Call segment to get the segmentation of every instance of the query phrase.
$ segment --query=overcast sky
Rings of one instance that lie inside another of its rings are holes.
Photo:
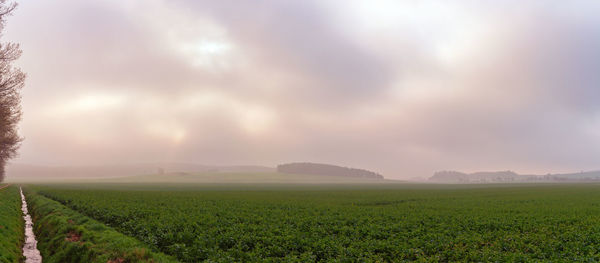
[[[246,164],[269,165],[293,161],[325,162],[374,170],[390,178],[426,177],[438,170],[514,170],[525,174],[600,169],[600,1],[334,1],[306,0],[300,1],[96,0],[23,0],[8,23],[2,40],[20,43],[24,53],[18,64],[29,76],[23,93],[24,117],[20,130],[25,139],[17,163],[67,165],[165,161],[194,162],[204,164]]]

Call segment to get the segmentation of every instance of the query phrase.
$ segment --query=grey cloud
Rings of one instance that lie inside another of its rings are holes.
[[[285,83],[283,89],[287,89],[290,93],[306,97],[307,101],[320,101],[324,104],[336,104],[350,99],[354,101],[375,95],[385,88],[391,77],[389,67],[383,60],[361,47],[334,27],[331,20],[317,2],[309,1],[264,1],[240,3],[239,1],[180,1],[180,5],[189,7],[198,13],[207,15],[224,25],[233,39],[241,44],[242,48],[254,56],[260,66],[266,67],[263,74],[270,74],[270,68],[277,74],[277,69],[282,68],[294,75],[299,83]]]
[[[196,70],[171,51],[165,49],[143,22],[110,2],[94,1],[63,1],[54,2],[41,2],[22,3],[16,14],[23,12],[28,16],[17,16],[10,21],[11,27],[8,31],[17,40],[22,43],[24,54],[21,63],[30,76],[30,84],[37,94],[46,93],[50,96],[67,96],[75,90],[79,92],[100,87],[104,89],[126,89],[130,91],[160,92],[167,88],[175,92],[182,92],[199,85],[215,85],[223,81],[206,72]]]

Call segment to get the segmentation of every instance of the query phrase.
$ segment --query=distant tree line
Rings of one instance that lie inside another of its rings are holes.
[[[511,171],[487,172],[465,173],[454,171],[441,171],[436,173],[428,179],[431,181],[443,183],[496,183],[519,182],[596,182],[600,181],[600,171],[579,172],[575,173],[561,174],[533,175],[521,175]]]
[[[0,43],[0,183],[5,178],[5,167],[8,161],[16,156],[19,147],[22,140],[18,133],[18,124],[21,119],[21,100],[20,91],[24,85],[26,75],[18,68],[13,66],[13,62],[20,57],[21,51],[18,44],[12,43]],[[4,28],[7,16],[10,16],[16,7],[16,3],[7,3],[6,0],[0,0],[0,35]]]
[[[332,165],[327,164],[309,163],[290,163],[286,164],[282,164],[277,166],[277,171],[281,173],[298,174],[316,175],[329,176],[340,176],[360,178],[385,179],[382,175],[371,171],[360,169],[351,168]]]

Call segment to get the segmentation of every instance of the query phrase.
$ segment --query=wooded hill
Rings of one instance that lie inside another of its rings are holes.
[[[326,164],[310,163],[290,163],[286,164],[282,164],[277,166],[277,171],[281,173],[296,174],[318,175],[325,176],[338,176],[360,178],[385,179],[382,175],[368,170],[344,167]]]

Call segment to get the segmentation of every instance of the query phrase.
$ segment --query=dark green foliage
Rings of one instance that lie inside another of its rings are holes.
[[[64,206],[57,202],[28,191],[26,195],[30,213],[34,222],[34,229],[38,242],[38,246],[43,258],[43,262],[58,262],[62,263],[73,262],[96,262],[100,263],[113,262],[175,262],[175,260],[159,253],[152,252],[141,242],[117,232],[101,223],[80,214]]]
[[[0,190],[0,263],[14,263],[21,262],[22,256],[22,248],[24,237],[24,224],[21,209],[21,201],[18,188],[14,186],[10,186]],[[0,185],[1,188],[5,185]]]
[[[277,166],[277,171],[281,173],[298,174],[316,175],[325,176],[338,176],[347,177],[364,178],[381,179],[385,179],[382,175],[369,171],[361,169],[342,167],[334,165],[313,163],[289,163],[287,164],[282,164]]]
[[[600,261],[600,185],[521,185],[517,186],[423,186],[418,189],[404,186],[340,187],[297,188],[251,190],[248,186],[245,191],[229,189],[205,191],[189,190],[170,191],[169,186],[162,190],[127,191],[52,187],[39,187],[41,193],[85,214],[104,222],[125,234],[134,236],[151,246],[186,262],[196,262],[206,260],[225,262],[238,261],[313,262],[317,261],[356,262],[418,261],[427,262],[476,261],[482,262],[561,261]]]

